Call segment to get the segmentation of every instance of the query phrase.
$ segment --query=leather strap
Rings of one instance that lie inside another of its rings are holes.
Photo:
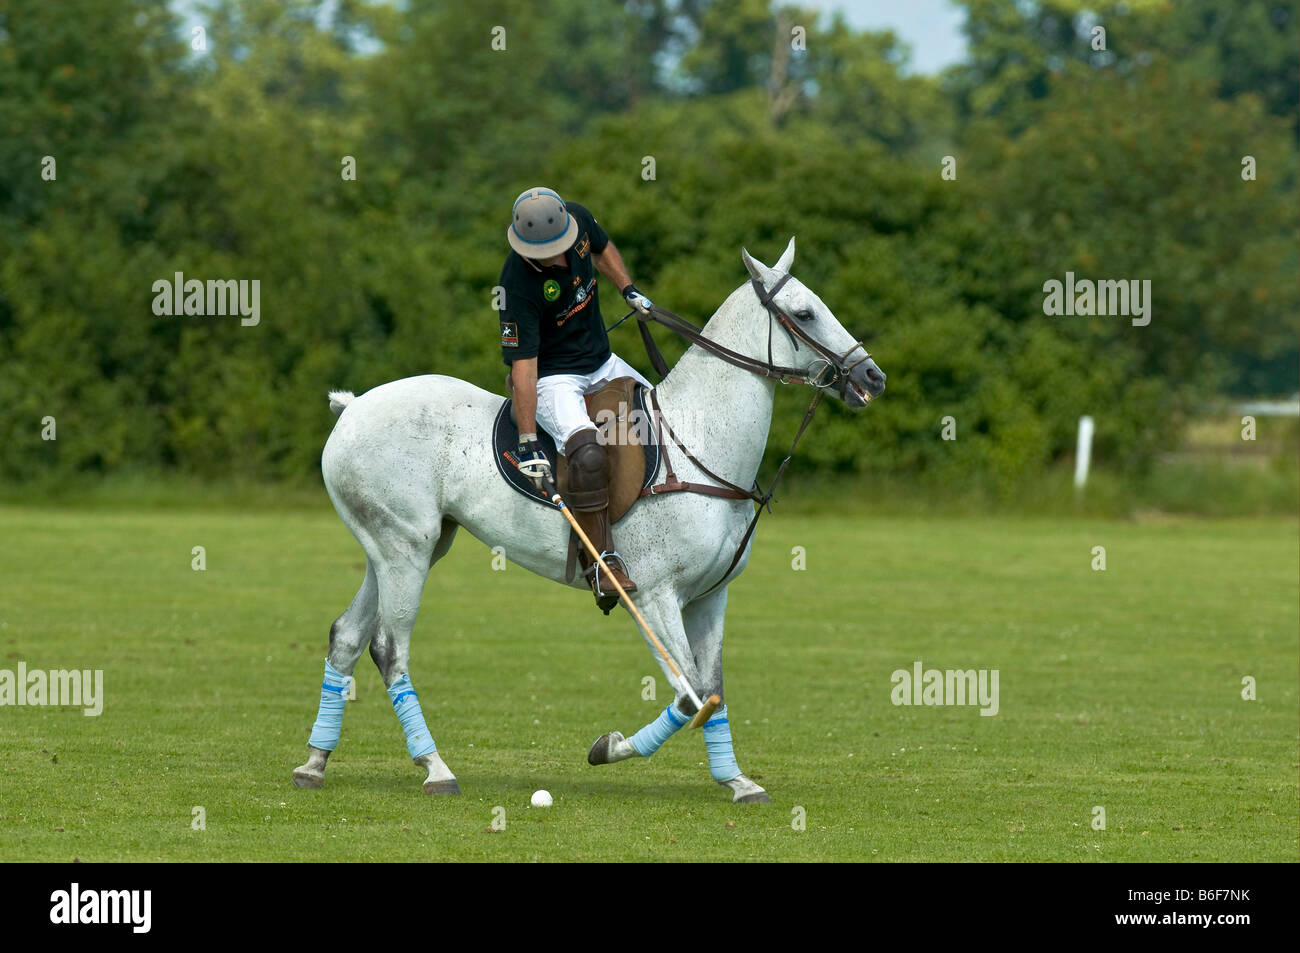
[[[649,319],[667,327],[687,340],[728,363],[753,373],[787,382],[791,380],[807,381],[803,369],[773,364],[742,354],[704,337],[701,329],[677,315],[656,306],[652,306],[649,316],[638,313],[638,326],[652,365],[661,378],[667,376],[669,368],[646,326]]]
[[[666,480],[662,483],[641,490],[639,497],[671,492],[691,492],[731,499],[751,499],[757,502],[761,499],[756,489],[747,491],[716,474],[708,468],[686,448],[668,424],[658,403],[656,390],[651,389],[648,394],[659,437],[659,443],[665,460]],[[666,432],[675,446],[699,469],[709,478],[723,486],[718,486],[678,481],[663,437]]]
[[[712,472],[687,449],[664,419],[654,390],[650,389],[650,398],[659,431],[667,478],[664,482],[641,490],[640,497],[672,492],[692,492],[721,498],[754,500],[757,506],[730,564],[719,580],[700,595],[707,595],[726,582],[738,564],[756,528],[757,523],[765,508],[770,511],[774,494],[800,440],[810,423],[820,402],[823,389],[841,378],[847,379],[852,370],[871,356],[860,341],[838,356],[803,332],[785,312],[773,303],[774,298],[791,276],[787,272],[767,291],[757,278],[750,280],[762,305],[789,335],[797,352],[800,339],[814,351],[835,375],[828,383],[821,383],[821,372],[810,375],[807,370],[774,364],[772,357],[772,329],[769,321],[768,362],[732,350],[705,337],[702,329],[680,317],[657,306],[652,306],[648,315],[637,313],[639,330],[651,364],[661,379],[667,376],[669,368],[647,326],[650,319],[662,324],[714,356],[745,370],[786,383],[793,380],[814,386],[815,394],[798,428],[788,452],[782,461],[766,493],[761,493],[756,480],[754,489],[747,491]],[[677,448],[702,472],[721,486],[684,482],[677,479],[663,437],[665,431]],[[864,356],[846,367],[847,358],[860,347]]]
[[[751,278],[751,283],[761,303],[788,334],[797,351],[801,340],[814,351],[834,374],[832,380],[824,384],[820,382],[821,373],[810,375],[806,369],[775,364],[772,359],[772,330],[769,322],[768,361],[764,361],[735,351],[704,337],[703,330],[685,319],[653,304],[648,315],[637,311],[638,329],[652,366],[661,379],[667,376],[669,368],[648,327],[648,321],[654,320],[716,357],[747,371],[787,383],[793,380],[819,387],[829,386],[871,357],[861,342],[856,342],[841,355],[837,355],[802,331],[792,319],[774,303],[774,298],[791,276],[787,273],[781,276],[770,290],[766,290],[758,279]],[[845,364],[849,356],[861,347],[864,355],[852,364]]]
[[[647,325],[646,318],[638,312],[638,328],[652,366],[661,380],[669,374],[669,368],[650,332]]]
[[[570,528],[569,537],[569,541],[566,560],[565,577],[566,583],[571,583],[575,577],[577,566],[578,547],[581,545],[576,533]]]
[[[666,466],[666,481],[640,491],[640,497],[676,492],[689,492],[730,499],[749,499],[757,504],[754,514],[728,567],[719,580],[700,595],[708,595],[727,580],[738,564],[765,508],[770,511],[775,491],[791,459],[799,441],[809,425],[821,400],[822,390],[817,390],[798,428],[788,452],[780,465],[767,492],[760,494],[757,481],[753,490],[747,491],[712,472],[687,449],[668,424],[658,403],[655,391],[651,388],[649,395],[659,434],[659,440]],[[723,486],[684,482],[677,479],[663,437],[665,432],[690,461],[707,476]]]
[[[737,566],[756,527],[758,521],[765,508],[770,511],[770,502],[800,439],[810,423],[821,399],[822,391],[818,389],[804,416],[793,440],[790,449],[780,465],[768,491],[759,499],[755,512],[727,569],[715,584],[703,592],[701,596],[711,593],[725,582]]]

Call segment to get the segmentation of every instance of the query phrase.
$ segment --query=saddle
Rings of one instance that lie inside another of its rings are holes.
[[[661,450],[647,403],[647,389],[631,377],[621,377],[612,381],[599,390],[585,397],[588,412],[610,457],[611,469],[609,488],[609,522],[615,525],[653,483],[660,466]],[[499,473],[513,489],[537,503],[554,508],[554,504],[519,471],[512,461],[518,442],[518,427],[512,398],[506,398],[494,421],[492,439],[494,457]],[[568,492],[567,459],[557,452],[554,439],[539,427],[537,435],[542,451],[550,462],[561,496]],[[513,391],[507,375],[507,394]]]

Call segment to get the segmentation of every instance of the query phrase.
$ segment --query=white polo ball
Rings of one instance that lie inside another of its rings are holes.
[[[551,794],[545,790],[538,790],[533,793],[530,800],[531,805],[535,807],[552,807],[553,801]]]

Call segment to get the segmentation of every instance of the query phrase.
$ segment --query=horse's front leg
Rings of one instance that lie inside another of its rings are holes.
[[[669,682],[675,689],[675,699],[652,721],[628,738],[616,731],[604,734],[594,743],[588,754],[589,764],[596,765],[612,763],[634,757],[650,757],[674,734],[689,723],[697,710],[690,697],[648,638],[647,643]],[[668,591],[638,598],[637,606],[654,632],[679,666],[686,681],[697,695],[705,696],[704,681],[696,667],[675,593]]]
[[[711,774],[715,781],[732,790],[734,803],[766,803],[772,800],[763,788],[741,772],[735,756],[722,678],[722,649],[727,590],[725,586],[685,606],[682,618],[693,656],[704,685],[703,693],[714,693],[725,700],[723,704],[702,728]]]

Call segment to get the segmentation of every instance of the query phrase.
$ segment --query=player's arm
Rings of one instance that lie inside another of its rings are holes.
[[[515,359],[511,364],[511,376],[515,414],[520,435],[536,435],[537,381],[537,372],[538,358]]]
[[[600,274],[613,283],[620,291],[632,282],[620,253],[611,239],[601,252],[593,256],[594,262]]]
[[[528,303],[527,299],[517,300],[518,296],[507,296],[508,306],[501,314],[502,357],[510,365],[510,377],[519,437],[516,454],[520,471],[530,478],[539,491],[544,491],[546,485],[552,478],[549,463],[538,442],[536,416],[537,404],[538,356],[540,345],[539,313],[536,307]]]
[[[515,359],[511,364],[511,376],[516,419],[518,424],[519,438],[516,454],[520,471],[532,480],[535,487],[541,492],[546,492],[547,485],[553,481],[550,465],[540,446],[537,435],[536,417],[537,399],[537,357]]]
[[[630,277],[620,253],[612,240],[609,240],[601,252],[593,255],[593,260],[600,274],[613,283],[623,295],[629,306],[647,314],[653,302],[637,290]]]

